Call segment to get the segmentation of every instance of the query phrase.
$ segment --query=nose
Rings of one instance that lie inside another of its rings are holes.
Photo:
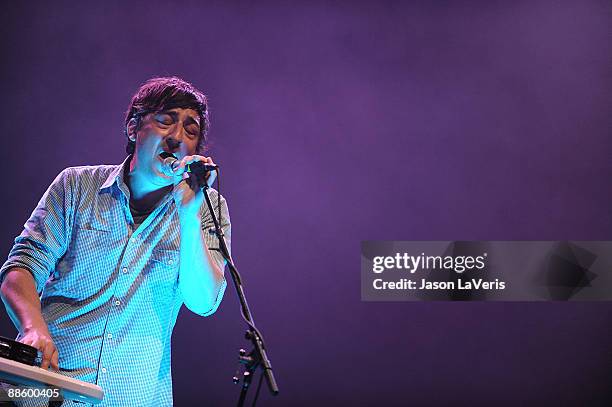
[[[185,131],[183,127],[184,126],[177,125],[174,130],[167,137],[166,142],[169,148],[172,150],[178,149],[183,141],[184,137],[185,137],[184,133]]]
[[[178,149],[180,147],[181,141],[178,140],[171,135],[166,139],[166,143],[169,149],[173,151],[174,150]]]

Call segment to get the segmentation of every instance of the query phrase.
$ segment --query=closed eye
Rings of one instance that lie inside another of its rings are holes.
[[[191,126],[187,126],[186,129],[187,131],[190,135],[197,136],[199,132],[199,127],[196,125],[189,125]]]
[[[166,114],[158,114],[155,116],[155,120],[160,124],[168,126],[173,124],[174,122],[174,120],[170,115]]]

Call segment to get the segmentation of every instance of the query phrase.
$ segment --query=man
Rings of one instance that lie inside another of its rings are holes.
[[[187,171],[188,165],[198,161],[213,165],[212,158],[203,156],[209,122],[207,98],[190,84],[176,77],[151,79],[143,85],[133,97],[125,118],[128,156],[123,164],[67,168],[54,180],[27,222],[0,271],[1,294],[7,310],[19,332],[18,340],[42,351],[42,367],[57,369],[63,374],[97,384],[105,390],[103,406],[172,406],[170,359],[171,334],[180,308],[183,303],[193,312],[207,317],[216,311],[225,290],[224,263],[210,213],[199,185],[212,184],[214,175],[204,180]],[[230,225],[226,201],[214,190],[209,190],[214,209],[221,199],[221,225],[229,245]],[[167,164],[171,156],[178,160],[176,166]]]

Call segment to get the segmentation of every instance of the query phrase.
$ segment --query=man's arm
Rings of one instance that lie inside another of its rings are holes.
[[[178,212],[180,229],[180,250],[179,286],[185,305],[192,311],[200,315],[207,316],[215,312],[224,292],[226,284],[223,272],[224,268],[224,261],[220,253],[211,251],[213,243],[218,251],[218,243],[216,237],[212,238],[207,232],[213,225],[212,219],[204,202],[204,194],[198,183],[196,178],[189,177],[185,179],[176,179],[173,193]],[[223,222],[221,226],[226,236],[226,240],[229,248],[230,244],[230,224],[226,201],[217,193],[223,215]],[[185,156],[176,170],[176,174],[183,174],[186,165],[196,161],[200,161],[210,164],[214,164],[210,157],[196,156]],[[210,187],[215,177],[209,177],[206,181]]]
[[[179,288],[186,306],[192,311],[201,315],[210,314],[214,309],[224,281],[223,269],[217,263],[208,247],[206,246],[202,228],[200,213],[193,216],[183,215],[179,217],[181,234],[180,253]]]
[[[66,169],[59,174],[49,187],[26,223],[21,234],[16,238],[7,260],[0,268],[0,294],[9,315],[20,333],[19,341],[35,347],[44,354],[42,367],[46,368],[50,365],[57,369],[58,361],[58,354],[46,324],[42,316],[39,296],[50,273],[54,269],[58,259],[64,255],[71,234],[73,207],[73,184],[70,170]]]
[[[11,319],[21,334],[20,342],[34,347],[40,350],[43,355],[41,367],[47,369],[50,364],[53,369],[58,369],[58,352],[52,339],[42,315],[41,306],[34,279],[28,270],[21,268],[11,268],[6,273],[0,289],[1,298]]]

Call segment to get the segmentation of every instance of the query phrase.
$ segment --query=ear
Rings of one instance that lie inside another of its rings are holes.
[[[129,139],[134,142],[136,141],[136,137],[137,127],[138,122],[136,118],[131,118],[126,126],[126,131]]]

